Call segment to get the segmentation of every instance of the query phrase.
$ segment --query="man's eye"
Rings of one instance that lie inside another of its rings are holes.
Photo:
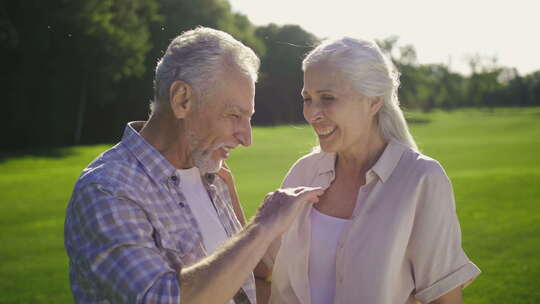
[[[311,98],[303,98],[303,102],[306,103],[307,103],[311,102]]]

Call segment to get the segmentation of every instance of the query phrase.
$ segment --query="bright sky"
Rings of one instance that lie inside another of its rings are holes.
[[[514,67],[523,75],[540,69],[540,0],[443,0],[382,0],[360,1],[333,0],[327,1],[311,0],[229,0],[234,11],[245,14],[255,25],[276,24],[297,24],[318,37],[328,37],[345,35],[362,38],[380,39],[395,35],[399,36],[399,45],[411,44],[415,47],[420,63],[449,63],[452,70],[467,73],[471,72],[465,59],[476,54],[484,56],[497,56],[499,65]]]

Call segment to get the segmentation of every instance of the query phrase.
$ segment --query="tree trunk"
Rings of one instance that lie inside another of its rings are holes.
[[[80,94],[79,104],[77,116],[76,126],[74,134],[74,144],[76,145],[80,143],[82,133],[82,129],[84,124],[84,120],[86,108],[87,97],[88,75],[88,70],[85,69],[84,74],[83,72]]]

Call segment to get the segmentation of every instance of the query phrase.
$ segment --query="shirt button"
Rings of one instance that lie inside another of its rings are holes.
[[[178,202],[178,204],[182,209],[185,205],[184,202]]]
[[[172,181],[176,182],[178,178],[176,178],[178,177],[174,175],[170,177]]]

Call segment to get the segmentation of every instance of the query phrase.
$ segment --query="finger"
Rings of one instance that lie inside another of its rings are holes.
[[[228,170],[229,170],[229,168],[226,162],[224,161],[222,161],[222,168],[224,168]]]
[[[273,196],[275,192],[269,192],[269,194],[268,192],[264,198],[264,201],[266,201],[270,199],[272,196],[273,198]]]
[[[294,188],[293,192],[295,193],[293,194],[297,194],[299,193],[305,189],[305,187],[296,187],[298,188]]]
[[[302,195],[314,193],[318,195],[322,195],[324,193],[325,189],[326,188],[318,187],[300,187],[299,191],[297,193],[298,195]]]
[[[291,188],[287,188],[277,189],[288,193],[292,193],[291,192],[298,195],[300,193],[303,191],[307,190],[323,188],[321,187],[316,187],[302,186],[298,186],[300,187]]]
[[[318,202],[320,196],[324,193],[324,189],[320,187],[312,188],[310,186],[310,189],[305,189],[301,191],[298,195],[298,199],[309,202],[314,203]]]

